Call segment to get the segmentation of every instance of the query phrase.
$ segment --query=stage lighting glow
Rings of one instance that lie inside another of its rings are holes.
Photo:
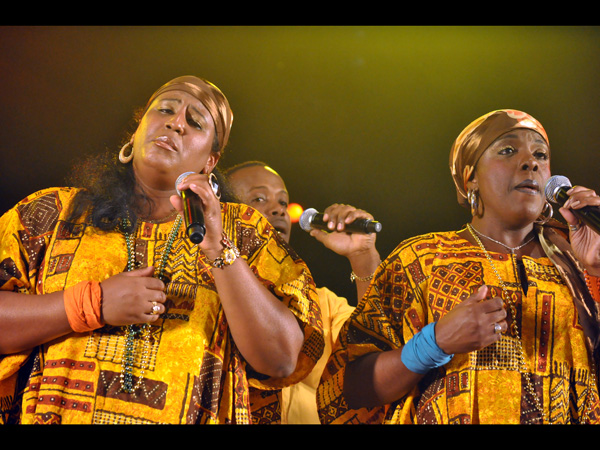
[[[290,203],[287,208],[292,223],[296,223],[300,220],[299,219],[303,212],[303,210],[302,206],[297,203]]]

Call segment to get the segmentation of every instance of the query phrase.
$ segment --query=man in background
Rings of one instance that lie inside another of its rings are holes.
[[[319,287],[317,291],[321,308],[324,329],[325,345],[324,353],[309,376],[301,382],[282,390],[281,407],[281,423],[292,424],[319,424],[316,403],[316,391],[321,375],[341,327],[354,309],[345,298],[339,297],[326,287]],[[291,229],[291,220],[288,212],[289,196],[284,181],[278,173],[261,161],[250,161],[235,166],[227,170],[225,174],[232,190],[239,200],[261,212],[287,243],[290,239]],[[348,205],[334,204],[324,210],[324,220],[329,222],[329,232],[315,229],[309,233],[327,248],[347,258],[352,266],[351,278],[355,281],[359,301],[366,290],[375,270],[381,261],[380,256],[375,246],[375,234],[350,233],[344,232],[344,225],[360,218],[374,219],[369,213]],[[257,405],[253,412],[255,423],[269,422],[272,411],[268,414],[257,413],[265,405]]]

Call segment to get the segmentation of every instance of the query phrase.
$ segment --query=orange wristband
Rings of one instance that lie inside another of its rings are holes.
[[[587,287],[592,297],[596,302],[600,303],[600,277],[593,276],[588,273],[587,270],[584,270],[584,275]]]
[[[102,291],[99,282],[93,281],[84,281],[68,288],[64,292],[64,303],[67,316],[70,325],[73,331],[81,333],[84,332],[92,331],[103,326],[101,318],[101,313]]]

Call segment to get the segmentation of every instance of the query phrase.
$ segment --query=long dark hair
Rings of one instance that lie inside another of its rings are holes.
[[[70,175],[67,179],[68,185],[81,189],[76,196],[67,215],[66,222],[71,225],[83,216],[86,223],[103,231],[110,231],[118,228],[131,232],[136,227],[137,215],[133,204],[138,206],[146,204],[148,211],[152,211],[153,202],[138,185],[137,189],[132,163],[121,164],[116,150],[107,150],[97,155],[93,155],[75,165]],[[215,167],[214,171],[220,186],[222,202],[233,202],[235,198],[229,184],[219,170]],[[125,218],[129,219],[128,224],[122,222]]]
[[[93,155],[81,162],[75,164],[68,180],[68,185],[81,189],[77,194],[72,204],[66,219],[67,223],[72,223],[83,216],[86,223],[104,231],[109,231],[121,226],[123,218],[129,218],[131,227],[135,226],[136,216],[131,205],[140,204],[140,200],[151,202],[148,198],[137,192],[135,188],[136,184],[132,164],[122,164],[118,159],[118,152],[106,150],[98,155]]]

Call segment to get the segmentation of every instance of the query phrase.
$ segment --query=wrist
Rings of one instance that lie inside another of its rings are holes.
[[[102,289],[100,283],[96,281],[83,281],[64,290],[63,294],[63,298],[65,310],[69,324],[72,330],[78,333],[90,332],[105,325],[102,316]]]
[[[420,374],[424,374],[430,370],[447,364],[452,359],[453,355],[446,354],[437,344],[435,334],[435,329],[436,321],[422,328],[420,332],[416,333],[402,348],[401,359],[405,366],[411,371]]]
[[[378,252],[374,249],[373,249],[366,252],[358,253],[348,257],[351,267],[351,273],[350,277],[353,282],[356,280],[361,281],[370,281],[373,277],[375,271],[382,262]]]
[[[206,235],[203,241],[199,245],[203,253],[207,259],[213,260],[220,256],[224,248],[223,239],[226,236],[223,230],[217,234]]]
[[[238,248],[234,244],[227,236],[224,232],[220,241],[220,251],[211,251],[207,254],[203,248],[204,255],[208,264],[214,268],[222,268],[227,265],[231,265],[236,259],[240,257],[240,253]],[[218,256],[210,257],[216,254]]]
[[[371,246],[372,247],[351,252],[343,255],[348,259],[352,266],[359,269],[363,266],[368,266],[374,264],[372,263],[378,264],[380,261],[380,257],[379,253],[375,247]]]

